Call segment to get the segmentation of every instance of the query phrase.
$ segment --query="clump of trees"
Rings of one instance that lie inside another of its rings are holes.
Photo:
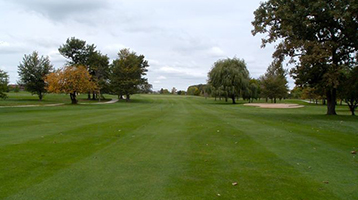
[[[93,44],[87,44],[86,41],[82,40],[73,37],[67,39],[65,44],[61,45],[58,50],[59,50],[60,54],[64,56],[67,60],[67,66],[85,66],[91,76],[92,81],[96,83],[98,88],[98,93],[92,92],[92,100],[99,98],[101,98],[101,94],[105,93],[110,91],[109,86],[109,79],[110,73],[109,58],[107,55],[103,55],[100,51],[96,50],[96,46]],[[91,94],[88,90],[88,99],[91,99]]]
[[[9,81],[8,82],[8,77],[7,73],[0,69],[0,99],[6,99],[7,97],[6,93],[8,89],[8,85]]]
[[[253,101],[258,99],[259,98],[260,98],[261,93],[261,89],[260,80],[254,79],[250,79],[248,86],[243,92],[242,97],[244,100],[248,100],[249,103],[253,102]]]
[[[187,90],[187,94],[190,95],[199,96],[201,94],[201,90],[197,87],[199,86],[193,85],[195,86],[189,86]]]
[[[163,94],[166,95],[171,94],[169,90],[164,88],[162,88],[159,90],[159,94]]]
[[[18,84],[25,86],[25,90],[38,95],[40,101],[42,100],[45,93],[47,92],[45,86],[46,86],[45,81],[45,77],[50,73],[53,71],[53,66],[50,62],[49,57],[39,56],[38,52],[34,51],[32,54],[28,55],[24,55],[23,59],[19,66],[18,67],[18,72],[20,79]]]
[[[287,71],[283,69],[282,65],[279,63],[272,63],[268,68],[266,72],[263,76],[260,77],[261,89],[261,94],[268,99],[268,98],[275,103],[277,98],[280,99],[286,98],[288,94],[288,82],[286,78],[287,72]]]
[[[208,85],[206,84],[201,84],[197,85],[192,85],[188,87],[187,92],[188,95],[201,96],[206,96],[207,92],[206,90],[207,90]]]
[[[83,40],[72,37],[67,39],[65,44],[61,45],[58,50],[67,60],[66,67],[55,71],[48,57],[40,56],[35,50],[32,54],[24,56],[23,60],[18,67],[18,71],[20,78],[19,84],[24,85],[26,90],[38,95],[40,100],[43,98],[44,93],[49,92],[70,94],[72,104],[77,104],[76,97],[78,93],[88,93],[88,99],[93,99],[104,98],[102,94],[106,93],[115,94],[121,98],[125,95],[128,102],[130,99],[130,95],[137,93],[148,93],[152,92],[152,85],[148,83],[145,77],[147,70],[149,66],[148,62],[143,55],[138,55],[134,52],[127,49],[120,50],[118,54],[118,58],[114,60],[112,64],[109,63],[109,57],[97,50],[94,44],[89,45]],[[0,77],[7,83],[8,78],[5,72]],[[5,93],[1,93],[3,97],[6,97]]]
[[[219,60],[215,62],[213,68],[208,74],[208,84],[202,89],[208,94],[218,99],[224,98],[226,102],[230,98],[233,104],[241,97],[249,102],[253,102],[255,100],[263,98],[270,99],[276,104],[276,99],[282,99],[288,97],[288,82],[286,78],[287,72],[280,63],[271,64],[268,68],[266,73],[258,79],[250,78],[248,69],[247,70],[245,61],[237,58],[232,59],[228,58],[223,60]]]
[[[337,0],[329,1],[322,0],[312,1],[283,1],[269,0],[260,4],[260,6],[254,13],[256,18],[252,23],[254,27],[253,35],[260,34],[267,34],[262,40],[262,47],[269,43],[279,42],[274,53],[275,62],[283,62],[286,57],[290,58],[290,62],[296,66],[291,70],[291,74],[295,80],[297,85],[304,87],[319,88],[324,92],[327,99],[327,115],[336,115],[336,108],[337,90],[344,82],[344,74],[345,68],[352,68],[357,65],[358,49],[358,24],[357,15],[358,1],[341,1]]]

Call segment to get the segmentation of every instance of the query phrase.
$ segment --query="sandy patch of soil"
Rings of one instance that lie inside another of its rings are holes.
[[[251,106],[263,108],[283,108],[287,109],[292,108],[300,108],[304,107],[303,105],[293,104],[276,104],[260,103],[251,103],[247,104],[243,104],[246,106]]]

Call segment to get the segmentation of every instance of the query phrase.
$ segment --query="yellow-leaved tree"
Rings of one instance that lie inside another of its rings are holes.
[[[77,100],[76,97],[78,93],[85,93],[89,91],[96,91],[97,87],[95,83],[91,80],[91,76],[87,70],[84,66],[69,66],[58,70],[48,75],[45,80],[47,84],[47,91],[51,93],[63,93],[70,94],[72,104],[77,104]]]

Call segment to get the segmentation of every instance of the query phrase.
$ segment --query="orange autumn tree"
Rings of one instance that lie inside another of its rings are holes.
[[[97,87],[95,83],[91,80],[91,76],[87,70],[84,66],[68,66],[58,70],[55,72],[48,75],[45,80],[47,84],[47,88],[48,92],[55,93],[63,93],[70,94],[72,104],[77,104],[77,100],[76,97],[77,93],[85,93],[89,91],[96,91]]]

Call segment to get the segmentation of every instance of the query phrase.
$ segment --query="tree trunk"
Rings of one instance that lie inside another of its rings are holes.
[[[73,104],[77,104],[78,100],[77,102],[76,96],[76,92],[72,93],[70,93],[71,103]]]
[[[42,101],[43,97],[43,96],[42,92],[38,92],[38,96],[40,101]]]
[[[352,114],[352,116],[355,116],[355,110],[357,107],[358,102],[357,102],[353,99],[349,100],[346,100],[347,105],[348,105],[350,110]]]
[[[92,92],[92,100],[96,100],[96,93],[94,92]]]
[[[129,102],[130,100],[130,95],[128,93],[126,96],[126,101]]]
[[[235,95],[233,95],[231,96],[232,100],[232,103],[235,104],[236,104],[235,99]]]
[[[91,92],[88,92],[88,100],[91,100]]]
[[[326,99],[323,99],[323,105],[326,105]]]
[[[336,89],[332,88],[334,89],[328,89],[327,92],[327,115],[337,115],[336,111],[335,107],[336,109]]]
[[[274,98],[274,103],[276,103],[276,98]]]
[[[356,105],[349,105],[350,110],[352,114],[352,116],[355,116],[355,111]]]

